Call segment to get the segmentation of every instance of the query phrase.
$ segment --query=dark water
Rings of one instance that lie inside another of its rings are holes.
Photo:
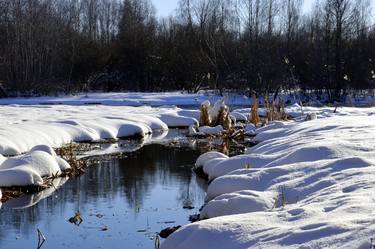
[[[206,186],[202,180],[196,178],[191,170],[192,164],[202,151],[186,147],[167,147],[163,145],[154,144],[145,146],[138,151],[128,154],[126,158],[108,160],[88,169],[84,175],[78,178],[70,179],[55,192],[51,189],[33,196],[27,196],[20,200],[5,203],[0,211],[0,248],[37,248],[37,227],[41,230],[47,240],[41,248],[153,248],[154,244],[153,238],[155,233],[166,227],[187,224],[189,215],[197,213],[204,200]],[[68,219],[78,211],[82,214],[83,221],[79,226],[69,223]],[[194,206],[194,210],[186,210],[181,207],[187,204]]]

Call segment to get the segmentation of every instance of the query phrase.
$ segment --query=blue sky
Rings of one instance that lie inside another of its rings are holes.
[[[165,17],[172,13],[177,7],[178,5],[178,0],[152,0],[152,1],[156,8],[157,14],[158,16],[162,16]]]

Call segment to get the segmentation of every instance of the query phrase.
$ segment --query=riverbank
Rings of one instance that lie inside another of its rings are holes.
[[[374,108],[340,108],[335,111],[327,108],[313,108],[317,115],[317,119],[308,121],[272,122],[256,131],[257,135],[254,139],[258,144],[247,151],[244,155],[228,158],[217,156],[207,158],[202,164],[212,182],[208,186],[205,206],[201,212],[201,218],[209,218],[180,228],[168,238],[162,246],[163,249],[212,248],[220,249],[235,248],[239,249],[254,248],[369,248],[375,232],[375,201],[375,166],[375,123]]]

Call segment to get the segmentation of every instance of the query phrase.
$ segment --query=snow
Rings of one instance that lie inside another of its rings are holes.
[[[199,156],[196,161],[195,165],[196,167],[200,167],[204,165],[205,162],[211,160],[211,159],[220,158],[228,158],[228,156],[220,152],[215,151],[212,151],[205,153]]]
[[[253,248],[369,248],[371,239],[375,233],[375,155],[375,125],[374,108],[338,108],[335,114],[333,108],[304,108],[304,115],[316,112],[316,119],[303,122],[304,118],[289,122],[272,122],[267,126],[256,130],[255,140],[260,143],[247,150],[246,154],[229,158],[222,157],[217,153],[203,154],[197,161],[196,166],[202,166],[212,180],[207,190],[206,204],[200,213],[202,218],[211,218],[184,226],[170,236],[162,245],[162,249],[213,248],[219,249],[234,248],[238,249]],[[295,106],[295,117],[301,116],[301,111]]]
[[[256,128],[254,124],[247,124],[244,129],[245,133],[245,135],[252,136],[256,134]]]
[[[202,133],[206,135],[220,135],[224,130],[223,126],[221,125],[217,125],[219,126],[212,127],[206,126],[202,126],[198,128],[198,132]]]
[[[57,105],[50,106],[30,105],[10,105],[8,106],[0,106],[0,112],[4,118],[0,122],[0,154],[10,156],[28,152],[33,146],[42,144],[57,147],[72,142],[86,142],[99,141],[105,139],[115,139],[123,137],[139,136],[143,137],[157,130],[166,130],[170,127],[187,127],[192,124],[197,124],[197,112],[183,110],[175,107],[169,108],[154,108],[146,106],[142,107],[108,106],[101,105],[95,106],[79,106]]]
[[[200,218],[204,219],[228,215],[245,213],[261,211],[265,211],[272,208],[277,198],[274,193],[270,193],[250,190],[242,190],[221,195],[215,198],[209,202],[203,208],[200,214]]]
[[[225,102],[224,104],[224,99],[216,101],[212,108],[209,108],[209,115],[211,118],[211,120],[216,120],[218,116],[221,109],[226,107]]]
[[[187,127],[191,125],[198,125],[198,120],[192,117],[182,116],[178,114],[163,114],[159,115],[160,120],[164,122],[168,125],[168,127],[172,128]]]
[[[36,185],[39,186],[43,184],[43,180],[39,174],[33,169],[31,165],[21,165],[23,166],[19,166],[8,169],[1,169],[0,172],[0,182],[2,187],[23,186],[32,186]]]
[[[248,119],[247,119],[246,115],[249,115],[249,113],[245,114],[247,113],[244,114],[236,111],[234,111],[230,113],[231,116],[234,121],[239,122],[247,122]]]
[[[47,153],[52,156],[56,157],[57,156],[55,150],[54,152],[53,148],[47,145],[37,145],[33,147],[30,151],[31,152],[38,151],[42,151]]]
[[[61,174],[61,172],[70,168],[69,164],[64,160],[56,155],[51,148],[45,145],[38,145],[31,149],[29,153],[18,156],[5,159],[0,165],[0,187],[24,186],[39,185],[43,185],[43,177],[48,177]]]
[[[173,105],[180,106],[199,106],[199,104],[207,100],[213,103],[224,98],[213,93],[207,92],[208,93],[200,92],[202,93],[191,94],[184,92],[179,92],[167,92],[163,93],[157,92],[138,92],[116,93],[97,93],[93,92],[87,93],[82,93],[75,95],[70,95],[54,97],[50,97],[10,98],[0,99],[0,105],[18,104],[23,105],[62,105],[97,105],[97,104],[113,106],[142,106],[146,105],[157,106]],[[224,96],[226,104],[235,105],[250,105],[250,100],[242,95],[234,94],[227,94]]]

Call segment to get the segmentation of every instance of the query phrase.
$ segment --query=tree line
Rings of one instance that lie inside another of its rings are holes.
[[[370,0],[315,0],[312,9],[307,12],[303,10],[303,0],[179,0],[179,6],[171,17],[157,18],[155,8],[149,0],[0,0],[0,80],[9,91],[30,94],[49,94],[59,92],[73,92],[98,89],[108,91],[131,90],[143,91],[184,90],[193,92],[203,89],[233,90],[267,92],[280,88],[326,91],[332,98],[343,95],[353,89],[372,89],[375,85],[375,28],[373,24]]]

